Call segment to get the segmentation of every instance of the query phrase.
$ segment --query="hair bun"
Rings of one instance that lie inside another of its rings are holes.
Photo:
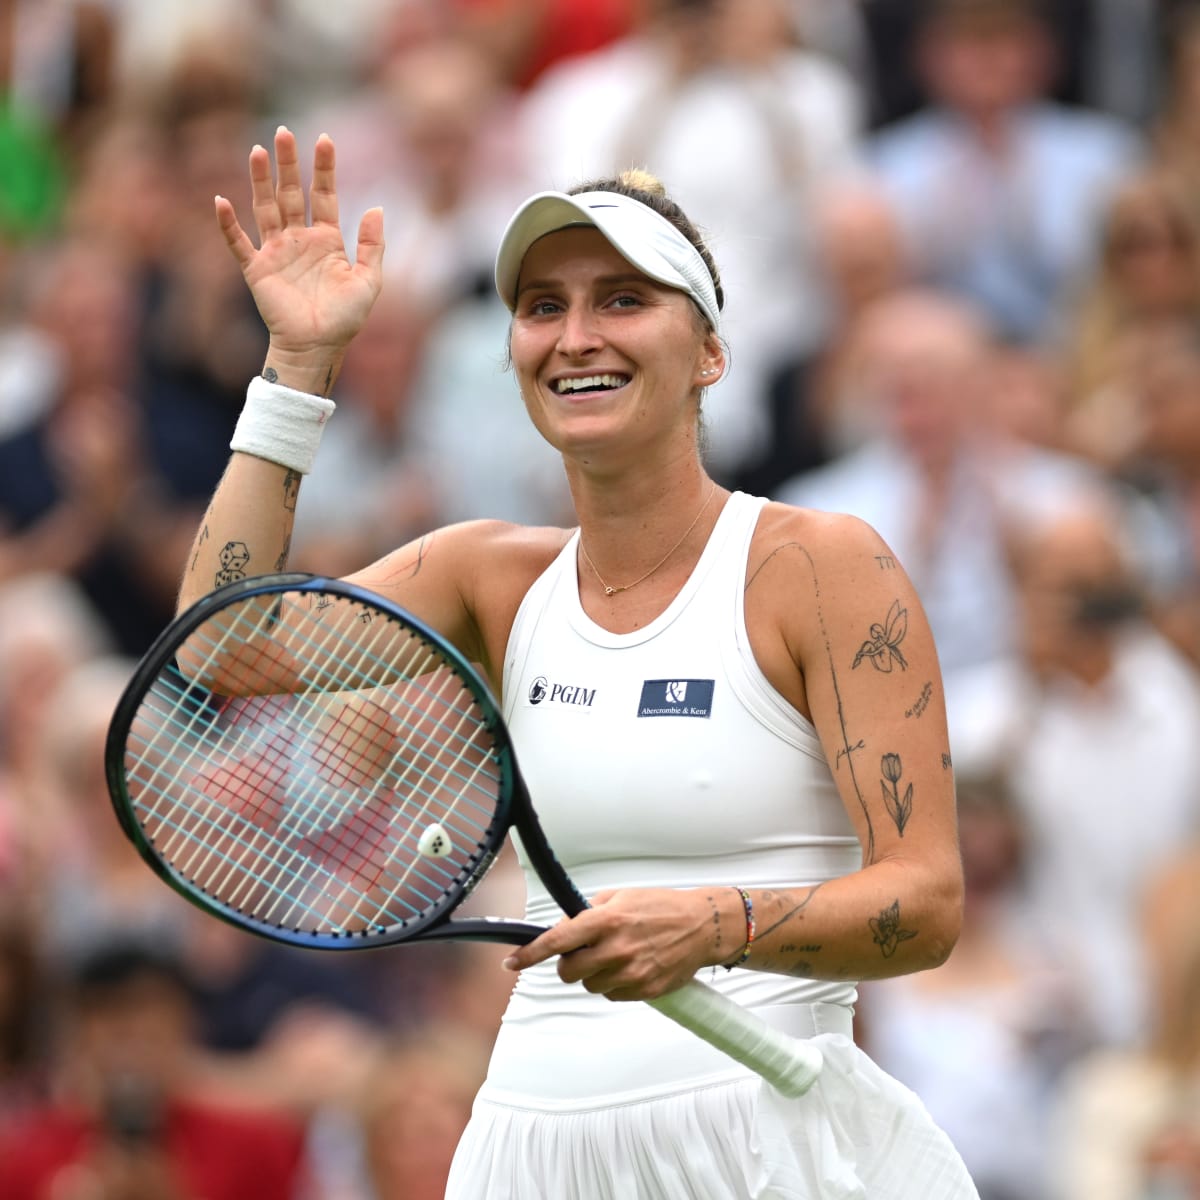
[[[618,177],[619,181],[626,187],[659,197],[666,197],[666,189],[663,183],[655,176],[643,168],[635,167],[624,170]]]

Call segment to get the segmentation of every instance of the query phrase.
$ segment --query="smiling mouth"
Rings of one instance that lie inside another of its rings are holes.
[[[557,395],[591,394],[613,390],[625,386],[631,377],[621,374],[604,373],[584,377],[559,379],[554,382],[553,389]]]

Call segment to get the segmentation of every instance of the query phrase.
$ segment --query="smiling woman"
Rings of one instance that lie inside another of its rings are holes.
[[[706,473],[697,418],[704,389],[725,371],[719,273],[697,230],[652,177],[640,174],[532,196],[514,215],[497,253],[496,288],[511,312],[510,361],[532,423],[561,453],[579,522],[575,529],[528,528],[482,520],[435,530],[350,577],[404,607],[482,667],[497,694],[548,840],[593,907],[567,920],[528,868],[526,920],[549,928],[505,962],[520,975],[450,1178],[452,1200],[569,1196],[589,1200],[673,1197],[970,1200],[976,1193],[955,1151],[918,1102],[860,1051],[851,1034],[857,980],[935,968],[952,950],[961,920],[962,886],[942,686],[929,626],[907,574],[875,532],[855,519],[788,507],[723,489]],[[284,568],[299,482],[336,407],[329,397],[347,346],[364,322],[381,284],[382,213],[364,215],[353,262],[342,245],[330,139],[317,139],[307,211],[295,138],[281,127],[270,152],[255,146],[249,159],[257,248],[224,198],[215,214],[272,336],[262,376],[252,382],[229,466],[198,532],[179,602],[187,607],[235,568],[247,576]],[[640,1004],[678,989],[697,974],[786,1034],[814,1040],[827,1067],[808,1094],[789,1101],[746,1068]],[[290,612],[280,612],[272,636],[287,640]]]

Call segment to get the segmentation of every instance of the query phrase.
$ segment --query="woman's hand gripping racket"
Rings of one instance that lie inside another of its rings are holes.
[[[369,947],[431,939],[465,939],[525,945],[545,930],[529,923],[492,917],[450,919],[490,866],[510,829],[515,829],[541,882],[568,916],[589,907],[556,859],[536,818],[497,707],[485,683],[453,647],[410,615],[371,592],[337,581],[296,574],[242,580],[215,590],[170,624],[143,658],[114,713],[106,747],[107,784],[122,827],[152,868],[183,896],[217,917],[270,939],[318,949]],[[818,1048],[789,1037],[704,984],[695,981],[650,1003],[653,1007],[756,1071],[787,1096],[799,1096],[811,1086],[823,1065]]]

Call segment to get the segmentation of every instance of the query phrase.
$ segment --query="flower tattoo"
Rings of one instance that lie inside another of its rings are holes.
[[[879,945],[885,958],[892,956],[900,942],[917,936],[915,931],[900,929],[899,899],[888,908],[881,911],[878,917],[869,920],[874,942]]]
[[[909,783],[902,797],[898,786],[903,770],[901,758],[897,753],[885,753],[881,759],[881,771],[884,777],[881,782],[884,805],[896,824],[899,833],[902,837],[912,811],[913,785]]]

